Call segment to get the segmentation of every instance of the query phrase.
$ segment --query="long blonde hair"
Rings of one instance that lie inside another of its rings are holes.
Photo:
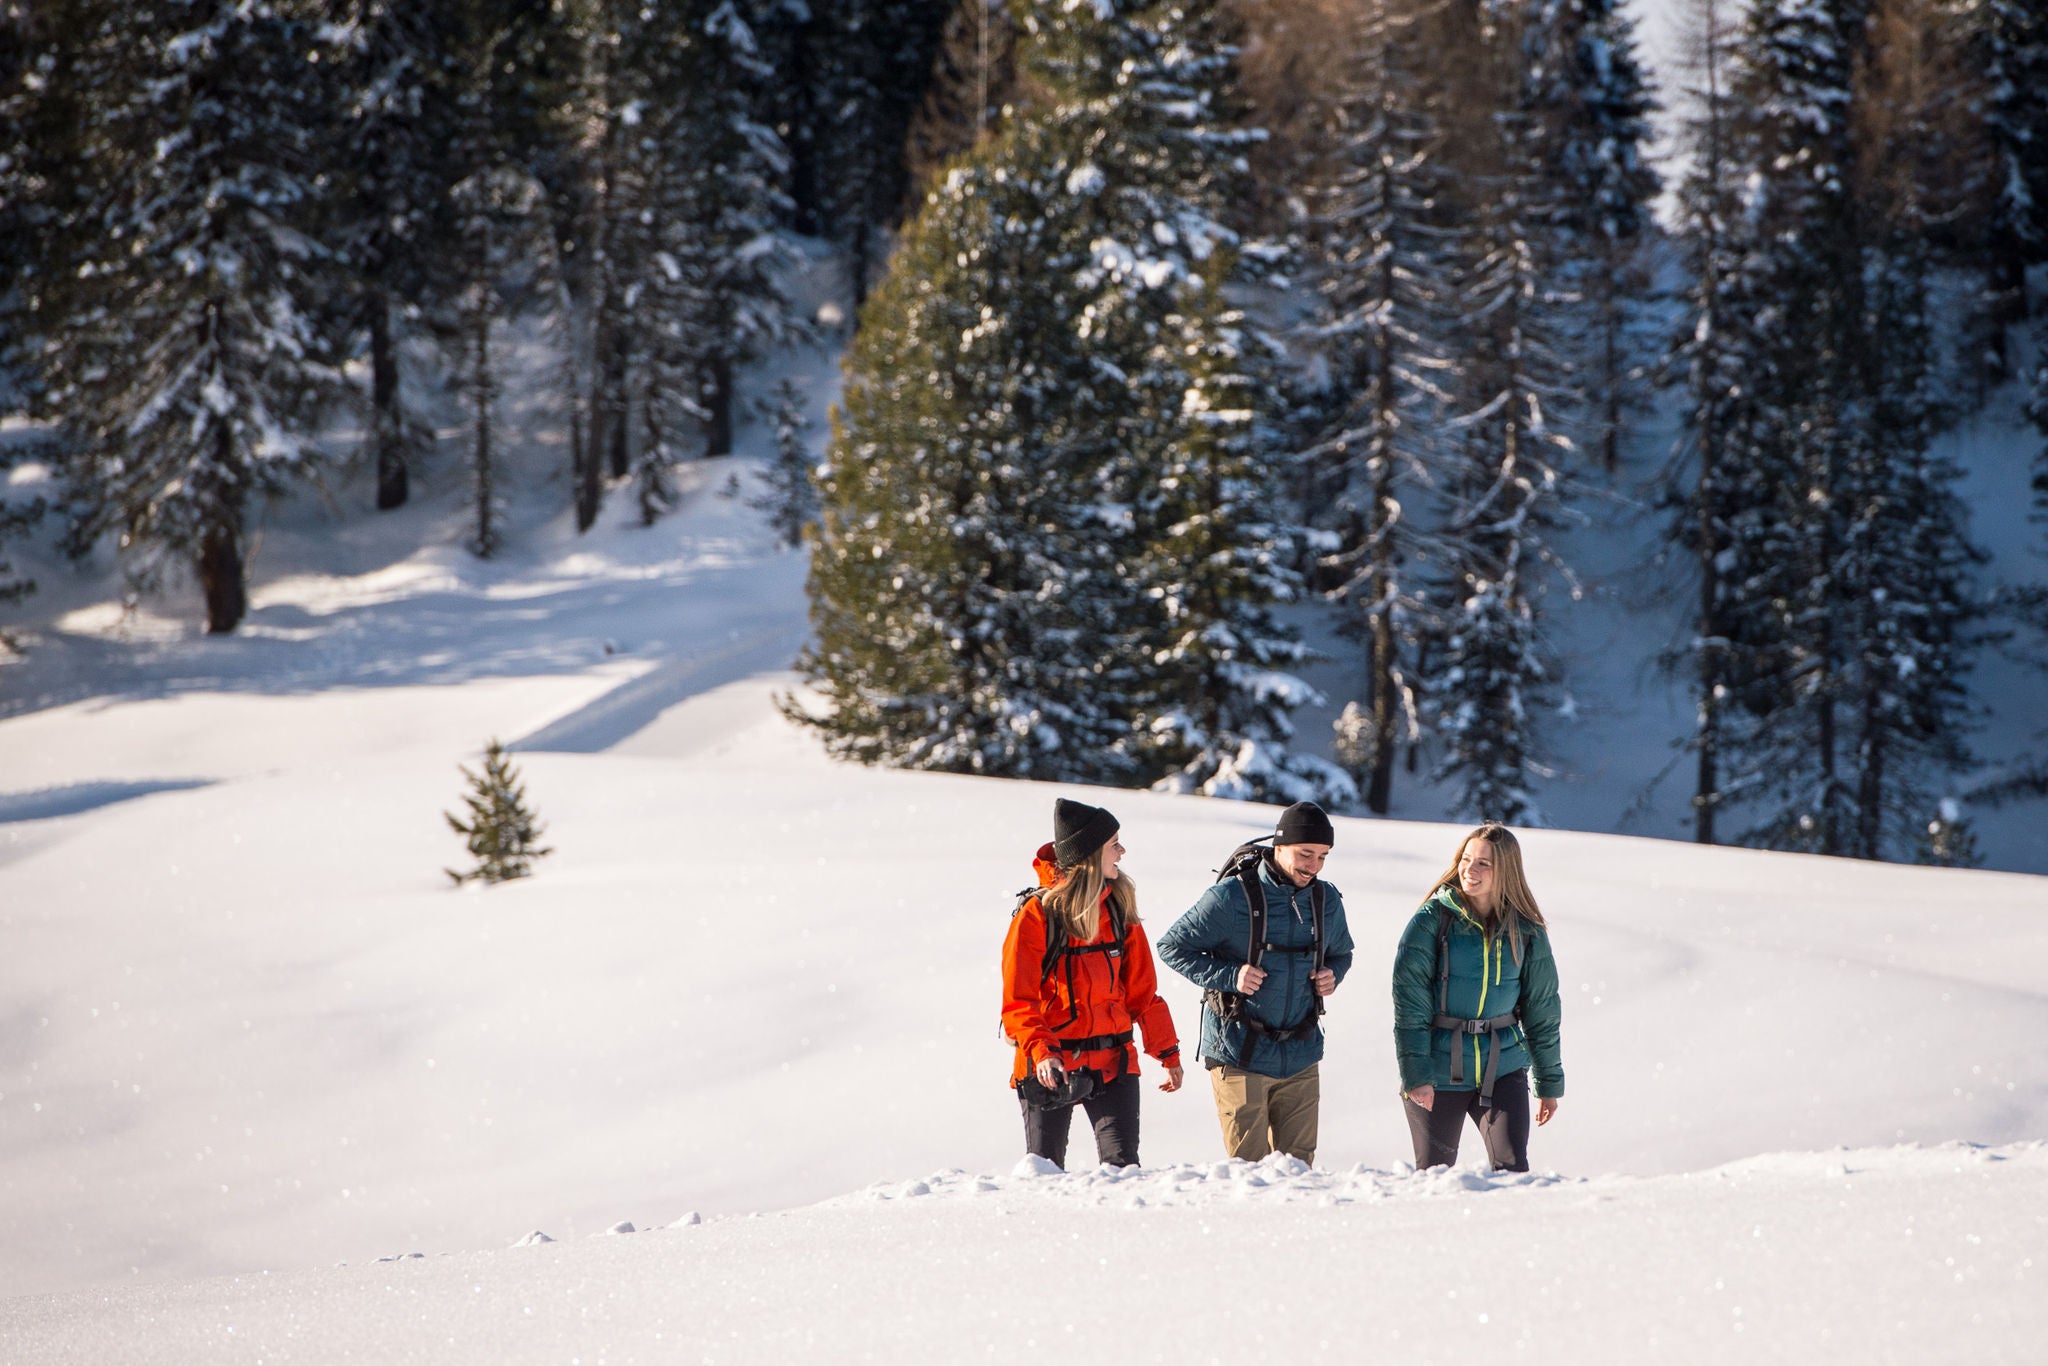
[[[1120,869],[1113,882],[1106,882],[1103,872],[1104,845],[1073,866],[1059,869],[1054,884],[1039,894],[1039,900],[1049,920],[1057,919],[1065,930],[1070,943],[1086,943],[1095,937],[1099,923],[1099,912],[1104,886],[1108,885],[1120,919],[1126,927],[1137,922],[1135,884]]]
[[[1480,921],[1483,931],[1519,931],[1525,925],[1542,928],[1546,924],[1527,880],[1518,841],[1508,828],[1496,822],[1487,822],[1463,836],[1447,870],[1436,881],[1431,892],[1448,890]],[[1460,865],[1467,846],[1474,840],[1486,840],[1492,847],[1499,886],[1498,905],[1490,916],[1467,904],[1460,885]],[[1518,965],[1521,961],[1523,933],[1511,933],[1508,937]]]

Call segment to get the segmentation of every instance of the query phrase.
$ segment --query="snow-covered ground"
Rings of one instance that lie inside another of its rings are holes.
[[[1564,831],[1532,831],[1526,845],[1567,985],[1565,1106],[1535,1140],[1536,1177],[1457,1172],[1413,1174],[1395,1092],[1387,980],[1394,938],[1456,841],[1447,825],[1344,819],[1332,865],[1362,950],[1332,1012],[1318,1167],[1222,1165],[1205,1084],[1146,1100],[1143,1171],[1052,1176],[1017,1168],[1021,1133],[997,1029],[997,948],[1056,791],[1042,785],[837,767],[775,709],[803,630],[800,556],[774,549],[718,461],[697,470],[685,512],[647,531],[620,519],[577,538],[538,475],[515,505],[513,550],[490,565],[467,556],[453,481],[388,520],[287,508],[266,528],[249,624],[236,640],[202,639],[179,597],[121,618],[97,579],[45,579],[36,649],[0,681],[0,1362],[1016,1360],[1041,1351],[1110,1360],[1464,1359],[1490,1345],[1528,1361],[2037,1361],[2048,1336],[2048,1057],[2048,879],[1880,866]],[[1196,799],[1082,790],[1120,815],[1145,918],[1163,928],[1270,809]],[[525,884],[451,891],[459,764],[495,735],[513,745],[555,852]],[[1169,980],[1176,1020],[1193,1036],[1196,993]]]
[[[1888,1149],[1760,1158],[1692,1176],[1579,1178],[1305,1171],[1290,1159],[1040,1176],[942,1176],[883,1185],[809,1209],[497,1250],[0,1302],[0,1349],[14,1362],[857,1362],[1033,1361],[1241,1363],[1290,1361],[1799,1363],[2038,1363],[2040,1356],[2048,1150],[2036,1144],[2013,1148]]]

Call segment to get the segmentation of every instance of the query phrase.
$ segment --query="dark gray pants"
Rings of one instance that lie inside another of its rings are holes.
[[[1126,1073],[1098,1088],[1078,1103],[1085,1110],[1093,1128],[1099,1163],[1115,1166],[1139,1166],[1138,1150],[1141,1085],[1137,1073]],[[1020,1098],[1028,1153],[1047,1158],[1064,1169],[1074,1105],[1046,1109],[1033,1109]]]
[[[1527,1153],[1531,1126],[1530,1096],[1527,1069],[1519,1069],[1501,1075],[1496,1081],[1491,1106],[1482,1104],[1479,1090],[1451,1091],[1437,1089],[1429,1111],[1404,1097],[1403,1104],[1411,1133],[1417,1169],[1456,1164],[1463,1125],[1469,1115],[1478,1128],[1494,1169],[1525,1173],[1529,1168]]]

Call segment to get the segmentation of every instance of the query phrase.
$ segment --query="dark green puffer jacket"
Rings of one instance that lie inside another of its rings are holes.
[[[1452,1031],[1431,1025],[1439,1012],[1437,951],[1440,915],[1450,919],[1446,951],[1450,967],[1444,1013],[1457,1018],[1482,1019],[1520,1010],[1520,1023],[1502,1033],[1499,1074],[1528,1066],[1537,1098],[1563,1097],[1565,1084],[1560,1047],[1561,1008],[1556,967],[1545,929],[1527,927],[1520,963],[1504,935],[1486,935],[1452,888],[1442,888],[1425,901],[1405,928],[1394,959],[1393,984],[1395,1045],[1403,1092],[1428,1083],[1440,1090],[1477,1090],[1491,1040],[1466,1036],[1462,1080],[1453,1085],[1451,1078]]]

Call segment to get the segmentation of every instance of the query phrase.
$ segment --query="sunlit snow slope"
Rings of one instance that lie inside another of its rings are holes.
[[[1040,785],[838,767],[775,709],[802,631],[799,556],[774,551],[711,470],[679,519],[585,538],[538,521],[508,558],[483,566],[452,545],[347,573],[272,573],[242,639],[216,643],[147,616],[120,625],[90,605],[12,678],[0,753],[0,1361],[1019,1359],[1048,1348],[1096,1359],[1230,1360],[1327,1354],[1463,1360],[1484,1337],[1534,1360],[1693,1359],[1845,1360],[2040,1360],[2048,1121],[2048,880],[2011,874],[1890,867],[1563,832],[1531,832],[1526,849],[1566,981],[1564,1109],[1536,1138],[1534,1180],[1406,1174],[1385,988],[1394,938],[1454,846],[1451,826],[1342,820],[1331,868],[1362,948],[1331,1008],[1319,1171],[1222,1169],[1205,1083],[1146,1101],[1143,1171],[1124,1178],[1011,1176],[1021,1139],[997,1025],[997,948],[1056,791]],[[1066,791],[1115,809],[1153,928],[1183,910],[1233,843],[1271,827],[1270,808],[1114,791]],[[513,743],[555,852],[525,884],[452,891],[457,770],[492,735]],[[1247,1264],[1282,1278],[1278,1318],[1244,1302]],[[312,564],[320,531],[284,528],[269,562]],[[589,1241],[621,1220],[658,1229],[697,1211],[702,1226]],[[1196,994],[1170,980],[1175,1017],[1192,1037]],[[560,1243],[503,1250],[536,1228]],[[1105,1328],[1096,1300],[1129,1308]]]

